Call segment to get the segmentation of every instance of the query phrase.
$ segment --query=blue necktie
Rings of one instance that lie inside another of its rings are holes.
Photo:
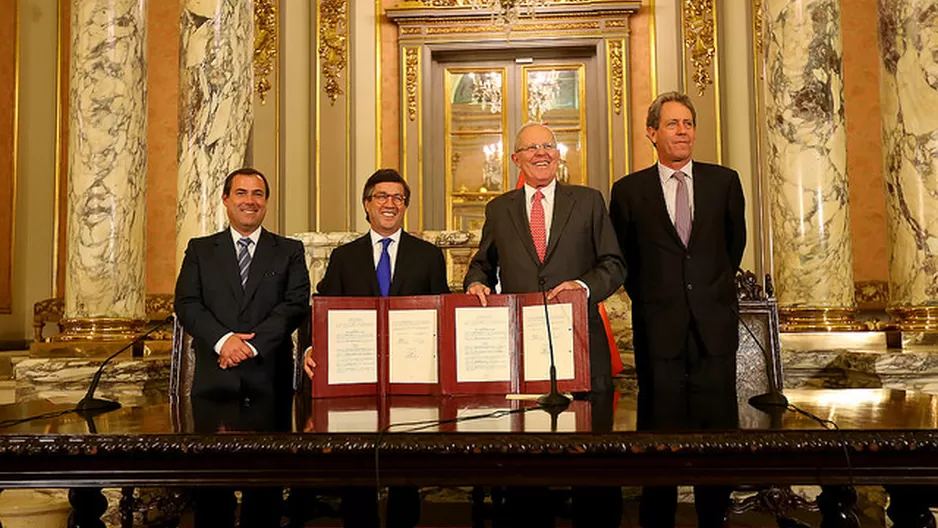
[[[383,246],[376,270],[378,283],[381,296],[386,297],[388,296],[391,282],[391,273],[390,256],[388,250],[389,245],[393,240],[389,238],[385,238],[381,240],[382,246]]]

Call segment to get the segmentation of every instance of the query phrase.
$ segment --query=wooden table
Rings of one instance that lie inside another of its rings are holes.
[[[884,485],[893,498],[889,514],[897,526],[927,526],[933,485],[938,484],[938,398],[927,394],[878,389],[788,390],[790,402],[840,427],[831,431],[805,416],[790,411],[774,417],[742,408],[742,429],[729,431],[656,433],[635,431],[636,402],[632,395],[592,402],[577,401],[552,424],[552,418],[526,401],[508,401],[500,397],[435,398],[431,397],[351,398],[297,403],[294,424],[274,424],[263,402],[254,402],[239,411],[199,403],[194,412],[174,410],[166,403],[121,409],[86,420],[73,414],[0,429],[0,488],[63,487],[85,490],[73,506],[90,520],[101,514],[94,495],[101,487],[164,486],[374,485],[377,477],[382,485],[535,485],[812,484],[824,487],[819,503],[827,526],[848,525],[856,502],[853,485]],[[499,417],[446,423],[429,429],[411,425],[381,429],[392,423],[447,419],[500,411]],[[37,402],[26,406],[0,406],[0,420],[53,410],[57,407]]]

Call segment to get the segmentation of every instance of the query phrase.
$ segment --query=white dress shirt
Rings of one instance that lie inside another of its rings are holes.
[[[676,196],[678,184],[677,179],[672,177],[674,173],[678,171],[665,166],[659,162],[657,165],[661,184],[664,194],[667,210],[672,223],[673,224],[675,220],[676,202]],[[685,184],[687,189],[691,218],[692,221],[694,217],[694,180],[692,176],[692,161],[688,161],[686,165],[679,169],[685,176]]]
[[[385,238],[389,238],[393,241],[388,245],[388,250],[390,261],[391,276],[393,281],[394,272],[396,267],[396,259],[403,229],[399,228],[396,232],[389,236],[385,237],[375,232],[373,229],[369,231],[373,248],[374,267],[377,268],[381,255],[383,247],[381,241]]]
[[[254,231],[246,237],[251,239],[253,243],[248,245],[248,251],[253,261],[253,259],[262,229],[260,226]],[[234,245],[236,257],[239,250],[238,240],[245,237],[231,226],[229,229]],[[229,337],[235,334],[233,332],[229,332],[224,335],[215,343],[214,348],[215,354],[220,354],[222,347]],[[255,356],[259,355],[257,349],[250,343],[245,343],[250,347]]]
[[[555,179],[545,186],[540,187],[543,196],[541,203],[544,212],[545,234],[545,245],[549,245],[550,237],[550,233],[554,208],[557,185],[557,180]],[[530,226],[530,220],[534,197],[537,189],[525,183],[524,187],[526,210]],[[590,294],[589,288],[582,280],[574,280],[586,290],[588,298]]]

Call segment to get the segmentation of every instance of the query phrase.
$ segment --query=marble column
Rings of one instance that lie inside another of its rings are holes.
[[[886,191],[889,255],[889,311],[898,316],[900,329],[914,331],[938,331],[938,55],[938,0],[879,0],[879,34],[881,57],[881,94],[884,178]]]
[[[849,230],[849,199],[847,175],[840,16],[840,0],[768,0],[765,4],[765,131],[775,282],[784,330],[792,331],[823,331],[860,329],[854,321],[855,308],[852,245]]]
[[[147,158],[147,123],[146,0],[73,0],[71,11],[70,99],[69,104],[68,251],[66,267],[64,340],[126,338],[139,330],[145,318],[145,193]]]
[[[253,2],[249,0],[183,0],[181,20],[179,133],[176,232],[176,266],[180,266],[189,239],[221,230],[228,222],[221,200],[224,179],[229,172],[244,165],[248,140],[253,121]]]

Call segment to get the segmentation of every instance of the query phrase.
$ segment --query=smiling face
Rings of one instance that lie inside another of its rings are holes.
[[[371,228],[380,235],[386,237],[391,235],[401,228],[407,207],[405,203],[405,190],[403,184],[392,182],[382,182],[376,184],[370,198],[363,202]]]
[[[655,144],[659,160],[661,164],[676,170],[684,166],[691,157],[696,133],[696,129],[692,113],[689,108],[678,102],[670,101],[664,103],[661,108],[660,120],[657,129],[648,126],[647,131],[649,139]]]
[[[559,154],[554,136],[550,129],[541,125],[533,125],[522,130],[517,139],[514,152],[511,156],[512,160],[524,176],[525,183],[534,187],[541,187],[547,185],[556,178],[559,161]],[[529,148],[537,144],[542,148]]]
[[[263,179],[255,174],[238,174],[233,177],[229,194],[223,197],[223,202],[227,210],[230,225],[239,233],[246,236],[252,233],[262,224],[267,212],[267,190]]]

